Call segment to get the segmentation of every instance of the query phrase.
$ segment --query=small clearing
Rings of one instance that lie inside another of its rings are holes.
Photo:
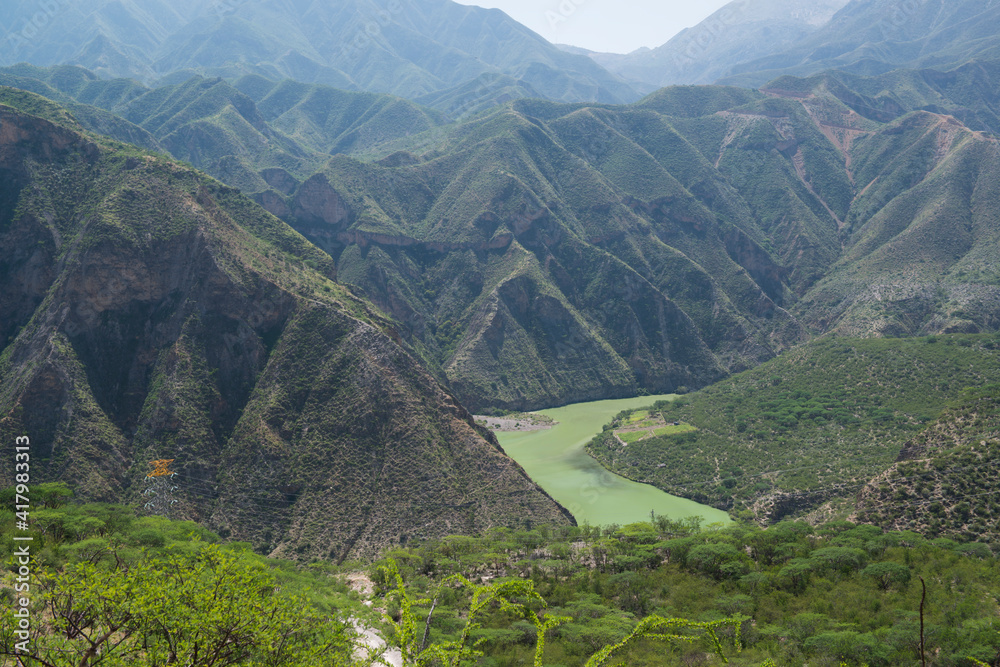
[[[657,413],[650,415],[649,411],[639,410],[630,415],[628,423],[619,428],[614,430],[615,437],[622,446],[652,437],[679,434],[698,430],[695,426],[682,422],[668,422],[664,420],[661,414]]]

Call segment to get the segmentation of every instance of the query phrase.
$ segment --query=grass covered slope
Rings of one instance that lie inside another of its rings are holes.
[[[588,446],[588,451],[608,468],[631,479],[651,483],[671,493],[726,508],[749,508],[758,519],[772,520],[811,509],[828,499],[849,496],[896,460],[905,442],[929,426],[962,389],[995,383],[1000,375],[1000,342],[995,335],[965,336],[958,335],[911,339],[861,340],[829,337],[798,347],[763,365],[672,402],[655,406],[669,424],[677,420],[695,427],[698,431],[642,439],[623,446],[612,432],[627,423],[628,415],[621,416]]]
[[[854,335],[906,336],[933,333],[973,333],[993,328],[992,309],[1000,297],[997,281],[996,247],[998,239],[997,176],[1000,171],[1000,147],[994,139],[972,132],[952,118],[919,111],[897,120],[891,127],[856,144],[853,166],[856,182],[867,184],[854,201],[845,223],[851,241],[833,269],[805,295],[798,308],[806,321],[819,329]]]
[[[866,485],[858,494],[856,515],[859,520],[894,529],[918,530],[928,535],[984,541],[1000,541],[1000,507],[996,491],[1000,480],[1000,443],[997,436],[1000,423],[1000,389],[996,384],[967,390],[933,424],[906,443],[900,456],[901,460]]]
[[[333,261],[309,242],[236,191],[175,162],[81,134],[67,117],[58,125],[4,105],[0,164],[3,168],[0,283],[0,436],[29,436],[33,444],[33,479],[74,481],[83,497],[107,500],[138,497],[151,459],[174,458],[178,479],[176,515],[202,520],[260,550],[339,559],[414,535],[443,534],[532,521],[571,522],[570,516],[537,488],[495,442],[399,342],[390,324],[367,303],[332,280]],[[25,105],[52,111],[44,100],[27,95]]]
[[[288,80],[278,83],[258,75],[247,75],[230,82],[221,79],[179,75],[152,88],[128,79],[102,79],[83,67],[65,65],[46,68],[21,64],[0,70],[0,83],[40,94],[68,108],[86,129],[148,148],[162,150],[246,192],[287,191],[318,170],[332,153],[365,153],[391,141],[433,128],[442,122],[440,114],[403,99],[383,94],[344,91],[318,84],[305,84]]]

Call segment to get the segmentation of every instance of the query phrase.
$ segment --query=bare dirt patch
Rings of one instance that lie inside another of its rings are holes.
[[[476,423],[495,431],[507,432],[544,430],[551,428],[558,423],[550,417],[534,413],[517,413],[498,417],[479,415],[473,415]]]

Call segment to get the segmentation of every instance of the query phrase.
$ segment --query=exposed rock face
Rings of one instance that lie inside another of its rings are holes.
[[[325,276],[334,273],[330,260],[293,231],[233,191],[174,164],[143,155],[123,155],[46,121],[0,106],[0,164],[4,213],[0,232],[0,438],[28,435],[32,439],[33,479],[71,481],[81,497],[112,501],[142,498],[150,459],[175,458],[171,515],[203,521],[235,539],[248,540],[262,551],[296,557],[341,559],[351,554],[369,554],[406,538],[476,531],[495,525],[571,522],[573,518],[539,489],[398,341],[398,336],[375,311]]]

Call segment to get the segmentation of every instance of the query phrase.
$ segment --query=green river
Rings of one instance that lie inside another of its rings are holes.
[[[584,447],[621,410],[649,405],[658,400],[673,398],[673,394],[581,403],[538,411],[559,422],[552,429],[524,432],[496,432],[497,436],[505,451],[522,466],[533,480],[574,515],[579,523],[588,523],[592,525],[625,524],[649,519],[650,511],[675,519],[697,516],[703,517],[703,525],[718,522],[730,523],[726,512],[689,500],[670,495],[650,485],[635,482],[608,471],[585,452]]]

